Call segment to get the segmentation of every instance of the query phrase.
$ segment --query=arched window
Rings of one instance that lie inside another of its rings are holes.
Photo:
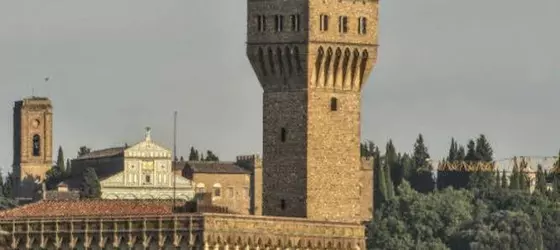
[[[198,183],[196,186],[196,193],[205,193],[206,191],[205,192],[205,187],[204,183]]]
[[[337,98],[333,97],[332,96],[330,105],[331,111],[337,111],[338,107]]]
[[[281,210],[285,210],[286,208],[286,202],[283,198],[280,203],[280,206]]]
[[[284,142],[286,141],[286,137],[287,133],[285,128],[281,128],[281,141]]]
[[[41,152],[40,141],[40,137],[38,134],[34,134],[32,140],[33,145],[32,146],[32,150],[33,156],[40,156]]]

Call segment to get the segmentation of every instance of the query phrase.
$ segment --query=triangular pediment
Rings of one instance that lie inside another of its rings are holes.
[[[143,141],[136,144],[126,149],[125,150],[125,156],[130,157],[158,157],[171,158],[171,150],[168,149],[151,141]]]
[[[100,181],[100,183],[101,187],[111,185],[124,184],[124,172],[120,172],[116,174]]]

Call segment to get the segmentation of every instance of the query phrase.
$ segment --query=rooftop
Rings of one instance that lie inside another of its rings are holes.
[[[38,202],[18,207],[0,212],[0,219],[35,217],[39,216],[44,217],[89,216],[113,216],[136,215],[140,216],[145,215],[172,215],[172,200],[54,200],[52,201],[44,200]]]
[[[250,172],[244,169],[232,162],[221,162],[199,161],[189,161],[186,166],[190,168],[194,173],[202,173],[225,174],[250,174]]]
[[[91,152],[76,158],[78,160],[92,159],[99,158],[110,157],[117,156],[123,154],[123,153],[126,148],[127,147],[115,147],[113,148],[108,148],[99,150],[91,151]]]

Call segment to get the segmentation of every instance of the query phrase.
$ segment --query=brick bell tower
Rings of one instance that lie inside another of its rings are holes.
[[[248,0],[246,53],[264,91],[263,96],[263,215],[276,216],[301,217],[318,220],[345,221],[359,221],[371,218],[371,214],[367,215],[362,212],[373,203],[373,198],[363,194],[364,182],[371,182],[373,175],[364,179],[360,154],[360,120],[361,90],[376,61],[377,46],[378,0],[300,0],[289,1],[279,0]]]
[[[14,190],[16,198],[28,199],[36,197],[37,183],[44,181],[46,172],[53,166],[52,157],[52,106],[51,102],[48,98],[40,97],[31,97],[15,102],[13,117],[14,130],[13,143],[14,148],[13,173],[16,181]]]

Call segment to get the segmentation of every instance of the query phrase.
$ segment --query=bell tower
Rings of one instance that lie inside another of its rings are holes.
[[[364,178],[359,146],[360,142],[360,123],[361,91],[376,61],[377,49],[378,0],[296,0],[292,1],[276,0],[248,0],[247,29],[247,56],[263,89],[263,215],[297,217],[320,220],[347,221],[367,220],[372,217],[366,213],[373,203],[373,197],[364,194],[363,188],[371,184],[373,174]]]
[[[14,139],[13,144],[14,148],[13,173],[16,180],[14,189],[16,197],[27,199],[35,197],[37,183],[44,181],[46,172],[52,167],[52,106],[51,102],[48,98],[40,97],[30,97],[16,102],[13,109]]]

